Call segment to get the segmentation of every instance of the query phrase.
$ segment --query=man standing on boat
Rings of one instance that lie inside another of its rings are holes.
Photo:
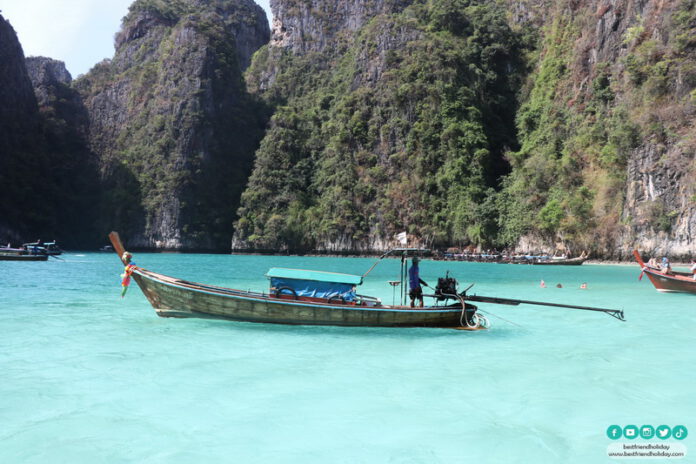
[[[410,300],[410,305],[412,308],[415,307],[415,300],[418,299],[419,301],[419,308],[424,306],[423,300],[423,296],[421,284],[427,286],[429,285],[419,277],[419,266],[418,268],[419,258],[415,256],[412,260],[412,265],[409,270],[409,286],[410,290],[409,294]]]

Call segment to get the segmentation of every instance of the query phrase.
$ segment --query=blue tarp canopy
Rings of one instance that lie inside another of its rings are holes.
[[[362,276],[346,274],[317,271],[281,268],[271,268],[265,275],[270,278],[270,283],[272,288],[283,293],[291,293],[286,289],[291,289],[298,296],[306,296],[320,298],[329,298],[334,297],[341,298],[347,301],[351,301],[355,299],[355,286],[362,284]]]

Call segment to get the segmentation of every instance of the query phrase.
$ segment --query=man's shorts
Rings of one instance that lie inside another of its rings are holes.
[[[422,299],[423,297],[422,289],[421,287],[417,287],[419,288],[411,289],[409,293],[409,297],[412,299]]]

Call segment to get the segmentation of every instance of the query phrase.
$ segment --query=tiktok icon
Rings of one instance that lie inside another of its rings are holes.
[[[672,436],[673,438],[678,440],[682,440],[687,437],[688,433],[688,431],[686,427],[682,425],[677,425],[672,428]]]

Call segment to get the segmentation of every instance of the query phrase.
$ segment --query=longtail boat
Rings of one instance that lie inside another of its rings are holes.
[[[649,279],[656,289],[660,292],[668,293],[673,292],[679,292],[696,294],[696,281],[693,274],[684,272],[671,271],[666,272],[658,268],[647,265],[643,260],[639,252],[634,249],[633,254],[637,262],[642,270],[638,280],[642,280],[643,275],[647,275]]]
[[[572,258],[562,257],[548,257],[541,259],[536,259],[532,260],[529,264],[538,265],[582,265],[589,257],[584,253],[580,256]]]
[[[35,252],[33,254],[46,254],[52,256],[62,255],[63,251],[57,244],[55,240],[51,242],[43,242],[39,241],[30,243],[25,243],[22,245],[24,249]]]
[[[426,295],[434,300],[435,304],[419,308],[410,308],[402,298],[402,305],[385,305],[377,298],[358,294],[356,288],[374,267],[361,276],[337,273],[279,268],[271,268],[266,275],[270,280],[269,293],[239,290],[188,281],[153,272],[131,264],[130,253],[126,252],[117,232],[112,232],[109,236],[115,250],[126,267],[124,282],[124,294],[131,276],[160,317],[189,317],[223,319],[237,321],[284,324],[377,327],[436,327],[475,331],[487,329],[489,325],[487,318],[477,312],[478,308],[465,300],[507,305],[534,304],[604,312],[620,320],[624,320],[623,311],[617,310],[477,296],[467,296],[465,291],[458,294],[455,279],[448,276],[439,279],[434,295]],[[401,283],[403,289],[407,279],[406,252],[402,252]]]
[[[460,254],[447,252],[443,256],[444,260],[465,261],[469,262],[488,263],[520,264],[539,265],[581,265],[588,259],[588,255],[584,251],[582,255],[572,258],[566,256],[530,255],[519,255],[489,254],[472,254],[464,253]]]

